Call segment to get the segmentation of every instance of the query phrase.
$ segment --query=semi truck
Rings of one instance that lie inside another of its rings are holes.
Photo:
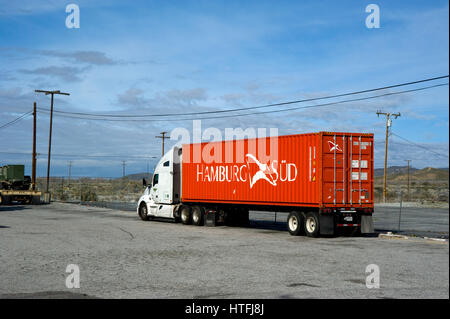
[[[173,148],[163,155],[155,168],[152,180],[148,185],[144,178],[145,191],[138,201],[137,212],[140,218],[145,221],[157,218],[167,218],[185,224],[214,226],[221,223],[237,225],[249,225],[249,211],[265,211],[288,212],[287,227],[290,235],[306,235],[314,238],[323,235],[333,235],[340,229],[346,228],[361,233],[373,233],[374,191],[373,183],[374,177],[373,160],[374,154],[373,133],[318,132],[314,133],[270,137],[186,144]]]
[[[30,176],[25,176],[24,174],[25,166],[20,164],[18,165],[10,165],[0,166],[0,204],[9,204],[12,202],[19,202],[25,204],[39,204],[40,200],[41,192],[34,190],[32,185]]]

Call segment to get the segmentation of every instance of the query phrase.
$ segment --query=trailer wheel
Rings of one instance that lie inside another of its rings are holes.
[[[320,227],[318,214],[314,212],[310,212],[308,213],[307,213],[305,218],[304,225],[305,231],[307,236],[312,237],[318,237],[319,235],[319,227]]]
[[[191,209],[190,207],[185,205],[181,207],[180,215],[181,223],[185,225],[186,225],[190,224],[191,220]]]
[[[38,195],[33,195],[32,198],[32,205],[39,205],[40,203],[40,196]]]
[[[149,221],[148,210],[147,206],[145,202],[142,202],[139,208],[139,214],[140,218],[144,221]]]
[[[288,228],[290,234],[294,236],[298,236],[303,234],[304,232],[304,228],[303,215],[298,212],[293,212],[289,213],[287,220]]]
[[[11,202],[10,196],[6,195],[2,196],[1,204],[2,203],[4,205],[9,205]]]
[[[192,224],[196,226],[200,226],[203,225],[204,219],[204,211],[203,207],[198,206],[194,206],[192,209]]]

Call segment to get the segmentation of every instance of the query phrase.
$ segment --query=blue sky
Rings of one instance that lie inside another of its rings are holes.
[[[67,1],[0,1],[0,126],[30,110],[34,100],[43,108],[49,108],[49,97],[33,93],[35,89],[57,89],[72,93],[69,97],[56,97],[54,109],[74,112],[136,114],[176,113],[245,107],[372,88],[449,74],[449,12],[448,1],[142,1],[73,1],[80,7],[80,29],[68,29],[65,25]],[[281,135],[318,131],[337,131],[374,132],[376,141],[375,166],[382,167],[384,157],[384,120],[375,115],[377,109],[403,113],[393,124],[393,132],[436,152],[448,155],[449,135],[449,105],[448,86],[419,92],[354,103],[290,112],[203,121],[201,126],[223,128],[276,127]],[[103,122],[55,117],[54,122],[52,175],[67,175],[67,162],[73,160],[73,175],[106,176],[122,176],[122,160],[127,160],[127,173],[141,172],[154,166],[156,159],[137,159],[132,156],[160,156],[161,141],[153,136],[182,126],[192,131],[192,121],[176,122]],[[32,140],[32,117],[1,130],[2,142],[0,164],[24,163],[30,166],[30,156],[4,153],[30,153]],[[448,159],[411,145],[393,136],[391,140],[389,165],[405,165],[405,159],[412,159],[415,167],[448,167]],[[46,154],[48,142],[48,115],[40,113],[38,119],[38,152]],[[382,26],[378,29],[365,28],[366,6],[372,2],[380,6]],[[101,159],[57,156],[56,154],[115,155],[120,157]],[[38,175],[45,175],[46,156],[39,156]]]

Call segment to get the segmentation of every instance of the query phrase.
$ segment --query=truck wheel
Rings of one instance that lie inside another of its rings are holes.
[[[312,237],[318,237],[319,235],[319,227],[320,227],[318,215],[314,212],[310,212],[306,214],[306,215],[304,223],[305,225],[305,231],[307,236]]]
[[[148,221],[149,220],[148,211],[147,205],[145,203],[141,203],[140,207],[139,208],[139,214],[140,218],[144,221]]]
[[[297,236],[304,234],[304,228],[303,216],[298,212],[290,212],[287,219],[288,229],[290,235]]]
[[[192,224],[196,226],[200,226],[203,225],[204,217],[204,210],[203,208],[199,206],[196,206],[192,208]]]
[[[191,210],[189,206],[182,206],[180,214],[181,223],[185,225],[186,225],[190,224],[191,220]]]

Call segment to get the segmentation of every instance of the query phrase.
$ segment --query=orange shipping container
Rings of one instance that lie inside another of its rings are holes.
[[[279,206],[330,208],[338,207],[351,208],[373,208],[373,134],[332,132],[315,133],[229,141],[183,145],[181,202],[189,203],[212,203]]]

